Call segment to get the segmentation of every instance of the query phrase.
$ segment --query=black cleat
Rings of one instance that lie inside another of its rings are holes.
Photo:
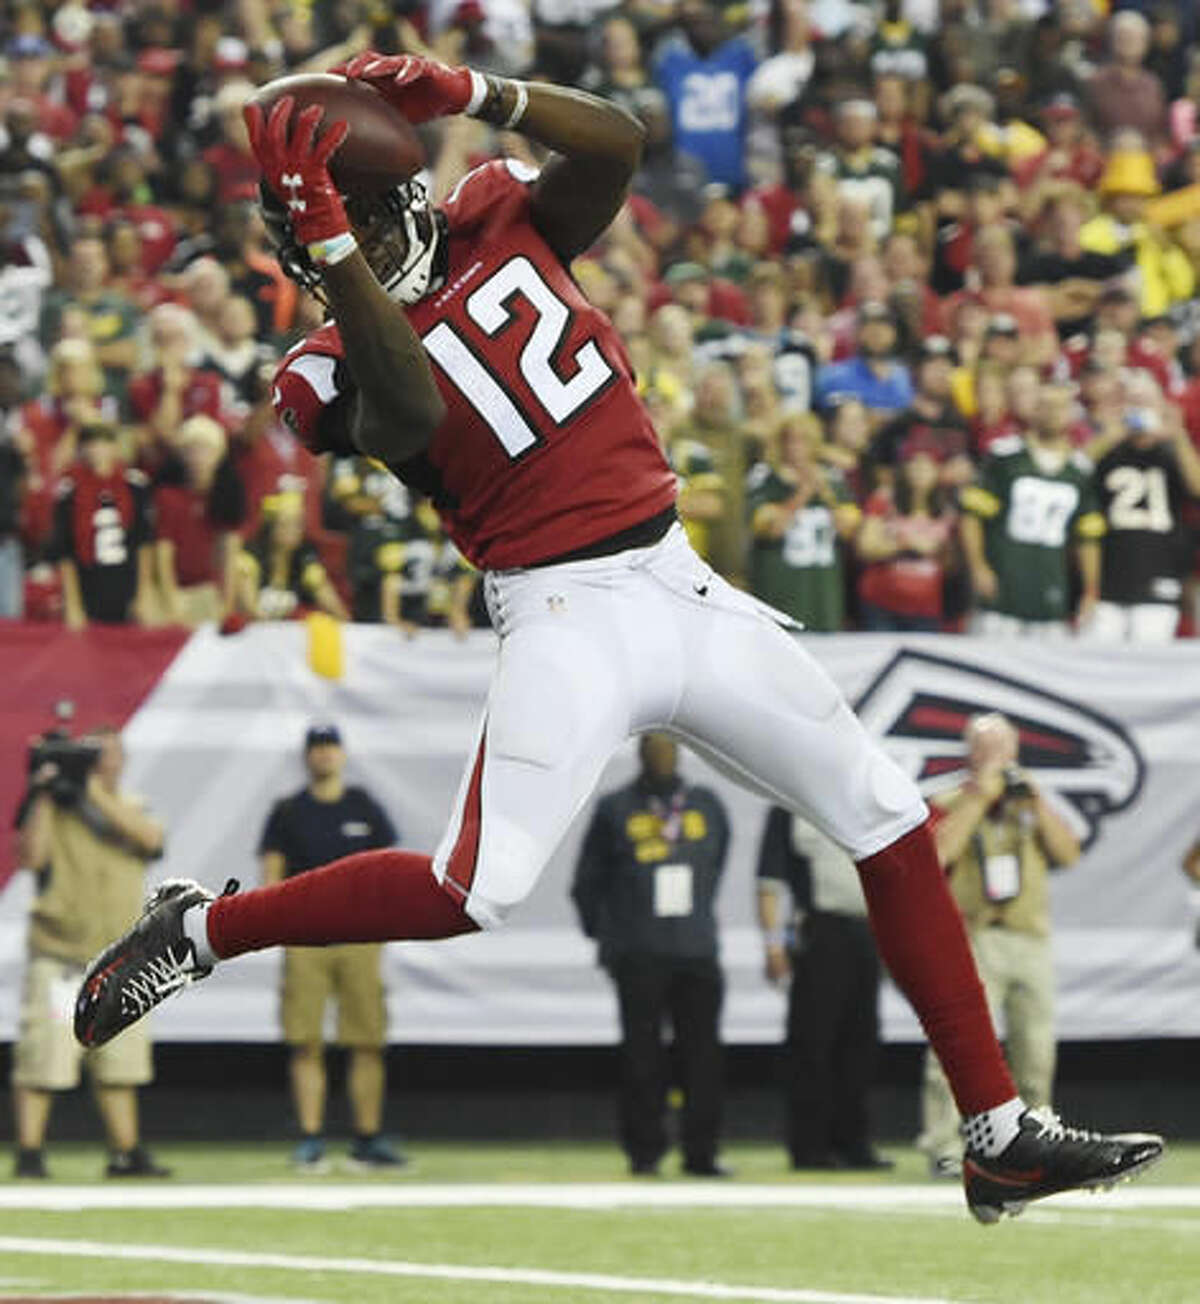
[[[993,1224],[1006,1215],[1019,1216],[1027,1203],[1066,1190],[1108,1188],[1147,1169],[1163,1155],[1164,1143],[1160,1136],[1143,1133],[1105,1135],[1065,1126],[1051,1110],[1043,1108],[1026,1110],[1021,1117],[1019,1134],[1000,1155],[990,1157],[968,1149],[963,1160],[963,1179],[968,1208],[980,1223]]]
[[[214,899],[214,894],[190,880],[168,879],[149,896],[142,916],[124,936],[108,946],[87,968],[75,1003],[74,1028],[76,1038],[86,1049],[103,1045],[173,994],[212,971],[196,964],[193,944],[183,933],[182,917],[188,908]],[[237,890],[237,882],[231,879],[225,890],[225,895]]]
[[[172,1176],[171,1170],[159,1164],[143,1146],[137,1145],[132,1150],[112,1153],[106,1169],[106,1176],[110,1178],[168,1178]]]
[[[16,1153],[13,1172],[14,1178],[44,1180],[49,1176],[45,1163],[43,1152],[40,1148],[19,1148]]]

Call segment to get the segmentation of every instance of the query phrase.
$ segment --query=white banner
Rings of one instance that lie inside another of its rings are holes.
[[[1135,650],[1075,644],[984,643],[963,637],[813,636],[807,642],[896,757],[931,791],[962,765],[961,726],[971,712],[1000,708],[1021,725],[1022,759],[1067,814],[1089,847],[1081,863],[1055,877],[1053,888],[1061,1036],[1072,1039],[1200,1035],[1200,962],[1181,860],[1200,829],[1200,645]],[[431,850],[440,836],[488,685],[496,641],[483,631],[461,643],[439,632],[408,640],[384,627],[349,627],[345,678],[331,684],[306,668],[301,625],[261,625],[227,639],[205,631],[194,636],[126,728],[129,788],[142,794],[169,825],[168,854],[153,876],[188,875],[219,889],[229,875],[256,883],[256,844],[271,803],[302,784],[301,741],[312,720],[333,720],[343,730],[353,781],[363,783],[390,811],[406,846]],[[617,1036],[612,992],[579,930],[567,892],[586,810],[507,929],[483,936],[389,947],[390,1035],[397,1042],[517,1044],[605,1043]],[[729,806],[734,836],[719,904],[728,991],[724,1023],[729,1041],[767,1044],[781,1037],[784,998],[765,984],[753,907],[753,874],[765,805],[685,753],[684,771],[714,788]],[[233,962],[157,1015],[157,1036],[167,1040],[277,1040],[277,956],[263,953]],[[29,876],[22,873],[0,901],[0,1038],[13,1034]],[[920,1032],[904,1000],[889,987],[884,995],[885,1036],[914,1041]],[[630,746],[612,759],[599,788],[606,791],[631,779],[636,763]]]

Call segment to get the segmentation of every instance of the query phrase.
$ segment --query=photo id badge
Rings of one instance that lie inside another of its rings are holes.
[[[1019,857],[1015,854],[1008,853],[986,856],[983,861],[985,894],[989,902],[998,903],[1009,901],[1018,896],[1021,888],[1021,877]]]
[[[688,917],[693,912],[693,870],[688,864],[663,864],[656,867],[654,873],[654,911],[657,918]]]

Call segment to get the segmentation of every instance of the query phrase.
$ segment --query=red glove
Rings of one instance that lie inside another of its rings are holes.
[[[482,102],[487,88],[483,76],[465,67],[450,67],[434,60],[412,55],[385,56],[368,50],[335,69],[347,77],[371,85],[412,124],[420,124],[435,118],[476,110]]]
[[[259,104],[248,103],[243,110],[253,151],[260,164],[269,187],[285,204],[298,241],[307,246],[350,232],[350,225],[340,196],[328,170],[328,161],[350,130],[345,120],[330,124],[318,142],[314,137],[324,111],[320,105],[311,105],[298,114],[289,140],[289,126],[295,104],[293,96],[281,96],[266,118]]]

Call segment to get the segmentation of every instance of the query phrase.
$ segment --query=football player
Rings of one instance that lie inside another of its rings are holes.
[[[1144,1168],[1162,1153],[1161,1137],[1086,1133],[1022,1104],[1003,1060],[958,912],[946,888],[922,799],[914,785],[865,732],[835,686],[778,615],[725,582],[693,552],[674,513],[675,481],[636,390],[627,357],[609,321],[585,300],[567,270],[620,210],[643,146],[641,126],[617,106],[570,89],[508,80],[418,57],[362,54],[342,70],[376,88],[412,123],[461,112],[527,135],[552,151],[538,174],[501,159],[470,172],[437,210],[411,180],[380,197],[338,193],[328,163],[349,127],[280,97],[268,115],[250,105],[248,122],[285,268],[324,294],[333,319],[285,358],[276,383],[279,412],[314,450],[362,451],[435,500],[453,542],[485,575],[485,596],[501,644],[493,685],[446,833],[433,857],[395,850],[363,853],[273,886],[217,898],[196,883],[164,883],[137,926],[92,963],[76,1003],[76,1033],[87,1046],[105,1041],[219,961],[267,946],[444,937],[498,925],[527,894],[616,747],[647,729],[673,733],[734,777],[816,824],[856,859],[882,959],[919,1014],[964,1114],[966,1199],[977,1219],[990,1223],[1057,1189],[1109,1184]]]

